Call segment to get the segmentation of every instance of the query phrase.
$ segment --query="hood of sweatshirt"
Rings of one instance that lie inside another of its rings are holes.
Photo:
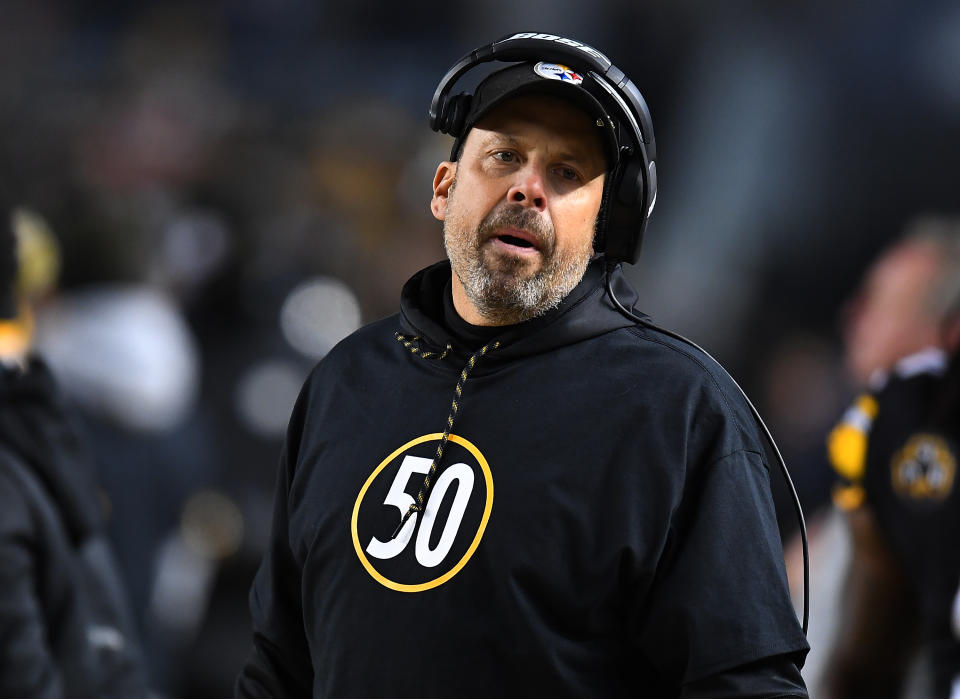
[[[613,304],[606,293],[606,275],[610,275],[611,286],[616,296],[625,307],[632,308],[639,297],[625,278],[619,265],[608,270],[602,259],[594,259],[589,265],[582,280],[558,306],[539,317],[514,325],[503,326],[502,331],[492,338],[499,343],[498,350],[483,361],[488,366],[507,360],[534,355],[618,329],[635,325],[635,321],[624,316]],[[456,339],[444,320],[444,295],[451,280],[450,261],[443,261],[418,272],[404,285],[401,296],[401,334],[418,337],[422,346],[436,352],[442,352],[449,344],[458,354],[469,354],[469,348],[458,347]]]

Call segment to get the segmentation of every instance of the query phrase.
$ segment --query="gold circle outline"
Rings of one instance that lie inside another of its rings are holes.
[[[486,528],[492,510],[493,496],[493,481],[488,462],[476,446],[467,440],[454,434],[449,434],[449,441],[462,446],[470,452],[481,466],[485,481],[487,493],[485,507],[480,525],[472,543],[458,563],[446,573],[439,577],[423,583],[415,584],[398,583],[387,578],[374,568],[366,556],[360,544],[357,527],[359,508],[369,487],[384,468],[402,453],[416,445],[430,441],[436,441],[442,438],[442,433],[431,433],[414,439],[395,450],[380,463],[367,479],[360,491],[354,505],[351,521],[351,534],[355,550],[363,566],[372,577],[385,587],[402,592],[420,592],[436,587],[446,582],[458,573],[470,559],[478,546]]]

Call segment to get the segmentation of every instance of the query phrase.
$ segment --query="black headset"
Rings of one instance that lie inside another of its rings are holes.
[[[604,253],[608,261],[634,263],[638,260],[644,230],[655,205],[657,193],[656,149],[649,110],[639,90],[603,53],[581,42],[551,34],[523,32],[509,35],[467,54],[451,67],[437,87],[430,108],[430,125],[433,130],[458,138],[462,136],[472,97],[469,93],[450,94],[454,86],[464,74],[481,64],[493,61],[507,62],[546,61],[561,63],[590,76],[603,93],[597,96],[616,123],[620,146],[619,159],[607,178],[601,211],[597,226],[597,251]]]

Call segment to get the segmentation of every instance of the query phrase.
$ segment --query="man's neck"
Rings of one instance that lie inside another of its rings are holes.
[[[452,286],[451,288],[454,308],[459,316],[468,323],[477,326],[496,326],[505,325],[511,323],[496,322],[481,313],[472,302],[467,295],[462,283],[454,272],[452,275]]]

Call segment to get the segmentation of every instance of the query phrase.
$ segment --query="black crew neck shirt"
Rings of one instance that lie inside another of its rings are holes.
[[[455,309],[452,296],[452,281],[448,281],[443,291],[443,323],[455,341],[461,348],[472,352],[477,350],[514,326],[481,326],[472,324],[463,319]]]

